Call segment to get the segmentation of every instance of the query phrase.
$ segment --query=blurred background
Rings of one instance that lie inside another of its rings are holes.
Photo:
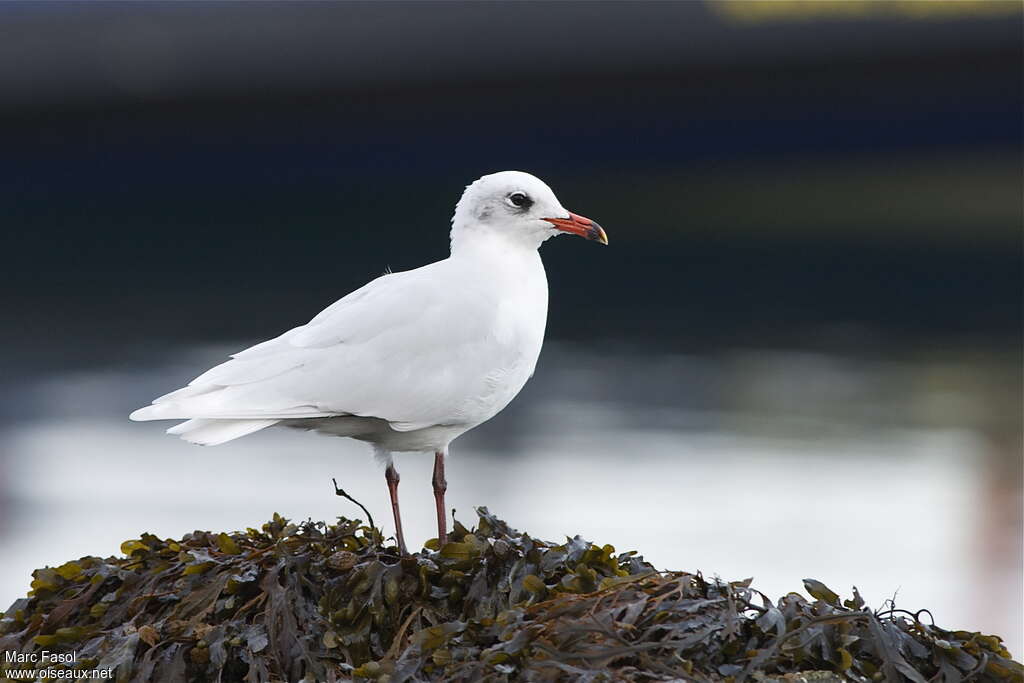
[[[87,554],[109,554],[144,530],[173,538],[192,530],[256,527],[275,511],[298,519],[360,514],[329,486],[335,476],[391,530],[384,479],[364,444],[273,430],[209,450],[162,435],[166,423],[129,424],[126,414],[245,346],[304,322],[334,300],[385,270],[409,269],[446,256],[448,219],[463,186],[486,172],[520,168],[545,178],[568,208],[601,221],[611,237],[608,249],[564,237],[543,247],[551,288],[549,336],[534,379],[505,412],[455,443],[449,468],[449,502],[467,524],[480,504],[533,534],[558,540],[568,533],[642,552],[658,566],[753,581],[775,598],[815,577],[847,597],[855,584],[870,604],[930,609],[941,626],[996,632],[1021,657],[1021,322],[1021,5],[1017,2],[722,2],[705,3],[1,3],[0,8],[0,214],[3,218],[3,332],[0,348],[0,608],[25,594],[32,569]],[[407,537],[417,544],[433,534],[429,457],[398,456]]]

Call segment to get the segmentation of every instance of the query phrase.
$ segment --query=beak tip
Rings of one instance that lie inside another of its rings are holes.
[[[596,241],[603,245],[607,246],[609,244],[607,235],[603,229],[598,225],[594,224],[590,230],[588,236],[592,241]]]

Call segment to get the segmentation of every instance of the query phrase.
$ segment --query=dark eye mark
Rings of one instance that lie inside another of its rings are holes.
[[[533,204],[533,200],[527,195],[521,192],[513,192],[508,197],[508,201],[514,206],[521,209],[526,210]]]

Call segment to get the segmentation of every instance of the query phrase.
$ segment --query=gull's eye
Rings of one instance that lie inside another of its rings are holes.
[[[507,201],[513,206],[517,208],[524,209],[532,205],[532,201],[524,192],[514,192],[507,196]]]

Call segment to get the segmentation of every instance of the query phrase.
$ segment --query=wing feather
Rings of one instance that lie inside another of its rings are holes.
[[[465,283],[465,278],[452,278],[446,260],[414,270],[382,276],[329,306],[306,324],[235,354],[231,359],[205,372],[186,387],[159,398],[130,416],[137,420],[178,418],[264,420],[351,415],[382,418],[402,432],[440,423],[458,410],[467,392],[467,377],[486,377],[493,362],[493,306]]]

